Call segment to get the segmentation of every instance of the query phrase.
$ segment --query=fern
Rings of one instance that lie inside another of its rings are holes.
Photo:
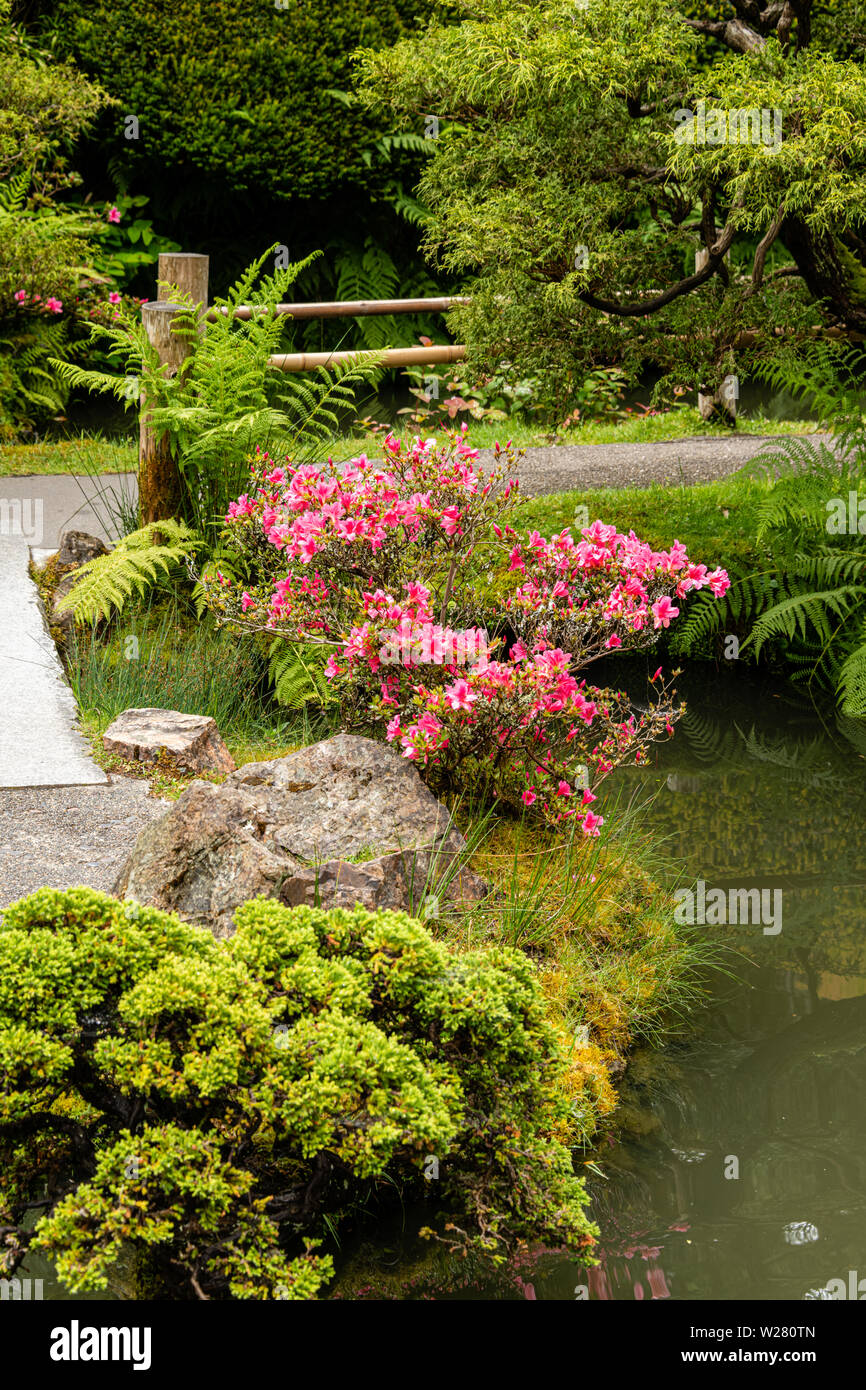
[[[152,523],[128,535],[110,552],[86,563],[76,574],[76,581],[57,606],[59,612],[71,612],[77,622],[94,622],[122,609],[133,594],[142,597],[158,583],[159,579],[187,561],[192,555],[200,542],[181,521],[166,520]]]
[[[866,718],[866,617],[860,621],[855,634],[855,641],[852,649],[840,667],[838,678],[838,688],[841,714],[850,720]]]
[[[291,710],[299,710],[311,702],[324,707],[337,702],[324,673],[325,659],[321,648],[309,645],[295,646],[277,638],[269,648],[269,672],[275,695],[280,704]]]
[[[265,276],[262,267],[275,250],[274,246],[245,271],[224,298],[215,299],[215,315],[200,324],[197,305],[173,286],[163,288],[180,307],[173,330],[189,339],[190,354],[182,372],[172,377],[158,359],[140,322],[133,315],[121,314],[116,324],[95,326],[93,337],[107,336],[111,352],[125,364],[123,374],[87,371],[70,364],[52,363],[68,385],[112,394],[132,406],[143,392],[153,428],[171,439],[183,483],[183,513],[185,520],[214,546],[230,501],[242,491],[248,472],[247,458],[257,447],[291,459],[295,466],[313,457],[341,428],[341,419],[353,410],[356,385],[370,378],[378,365],[376,355],[360,356],[331,369],[321,368],[305,379],[285,373],[269,362],[281,349],[286,320],[276,312],[298,274],[315,260],[315,256]],[[238,317],[239,308],[251,303],[256,307],[249,318]]]
[[[770,385],[809,400],[830,430],[830,442],[791,438],[764,449],[747,471],[764,477],[769,489],[760,506],[757,538],[771,556],[768,566],[736,580],[720,605],[708,603],[706,595],[699,594],[676,640],[676,649],[686,655],[705,648],[727,623],[751,627],[740,651],[758,658],[769,646],[783,652],[793,680],[833,690],[844,716],[866,715],[866,621],[862,616],[866,599],[866,544],[857,527],[839,534],[828,530],[828,503],[853,493],[860,499],[866,486],[866,426],[860,404],[862,375],[866,359],[863,349],[830,342],[815,342],[795,355],[786,350],[758,372]]]
[[[774,569],[756,571],[735,580],[721,601],[705,591],[696,595],[680,628],[671,638],[671,649],[675,654],[685,656],[705,656],[713,652],[719,635],[733,630],[741,632],[771,604],[777,600],[780,589],[780,580]]]
[[[862,379],[866,357],[863,348],[823,337],[808,345],[799,344],[795,349],[784,347],[769,361],[755,367],[755,375],[776,391],[784,391],[805,402],[818,418],[830,428],[843,449],[863,449],[866,445],[866,434],[860,400]]]

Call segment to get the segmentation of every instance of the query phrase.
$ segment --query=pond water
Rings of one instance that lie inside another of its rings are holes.
[[[600,1265],[587,1272],[552,1255],[538,1259],[523,1295],[536,1298],[794,1300],[820,1297],[833,1279],[832,1294],[849,1298],[861,1277],[866,1287],[866,728],[847,722],[792,705],[785,693],[724,682],[691,694],[689,711],[644,782],[658,793],[647,813],[648,822],[706,891],[735,888],[771,890],[764,903],[782,908],[774,924],[767,913],[757,922],[703,928],[737,950],[728,963],[733,979],[717,979],[708,1011],[689,1022],[686,1040],[635,1056],[622,1086],[621,1134],[595,1155],[605,1178],[589,1177],[593,1216],[601,1228]]]
[[[654,793],[645,821],[689,879],[704,880],[707,902],[713,889],[767,890],[763,920],[700,928],[731,949],[723,975],[715,976],[708,1008],[687,1018],[681,1040],[635,1054],[621,1083],[615,1132],[590,1156],[604,1176],[587,1169],[592,1215],[600,1227],[599,1264],[590,1271],[554,1252],[541,1253],[501,1283],[441,1282],[433,1296],[481,1299],[596,1300],[800,1300],[820,1297],[833,1279],[866,1295],[866,731],[866,725],[838,724],[829,703],[825,716],[780,690],[695,672],[692,690],[680,683],[690,708],[651,770],[622,774],[640,797]],[[391,1282],[418,1248],[382,1229],[366,1251],[373,1298],[390,1285],[392,1297],[412,1297],[411,1286]]]

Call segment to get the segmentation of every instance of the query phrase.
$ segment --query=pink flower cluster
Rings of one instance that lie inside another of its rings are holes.
[[[50,313],[58,314],[63,312],[63,301],[52,295],[43,301],[39,294],[28,295],[24,289],[19,289],[13,296],[15,303],[22,307],[28,305],[36,311],[44,310]]]
[[[562,625],[568,631],[608,628],[603,645],[607,651],[622,646],[625,637],[642,632],[651,622],[653,630],[667,628],[680,611],[669,592],[682,599],[691,591],[708,587],[718,598],[726,592],[730,582],[724,570],[708,571],[706,565],[691,562],[682,543],[675,541],[668,551],[655,551],[631,532],[626,536],[598,520],[582,530],[579,541],[567,529],[547,541],[534,530],[525,542],[514,546],[510,555],[510,568],[528,576],[508,602],[510,612],[541,618],[552,631]]]
[[[306,465],[289,472],[279,466],[265,474],[265,480],[275,492],[262,509],[261,520],[266,538],[290,559],[308,563],[319,553],[335,546],[351,548],[366,547],[375,554],[391,537],[416,542],[426,526],[439,529],[445,537],[464,537],[464,512],[459,502],[442,493],[488,497],[493,481],[483,481],[471,465],[478,454],[461,439],[451,457],[439,459],[433,471],[434,441],[415,440],[407,457],[402,456],[400,442],[391,434],[384,441],[385,460],[378,464],[363,454],[342,471],[329,466]],[[258,500],[245,495],[230,505],[227,520],[252,513]],[[398,454],[402,464],[399,474],[387,465]]]
[[[449,435],[444,445],[416,439],[409,445],[388,434],[379,461],[363,455],[345,466],[277,463],[264,453],[251,460],[251,487],[228,508],[227,535],[239,553],[247,582],[202,580],[209,603],[221,619],[298,644],[320,644],[328,653],[326,676],[339,688],[344,726],[376,731],[419,768],[436,791],[486,779],[496,795],[518,806],[537,808],[552,822],[568,820],[595,836],[603,823],[583,774],[596,781],[624,763],[645,761],[648,744],[671,733],[676,713],[659,669],[653,679],[659,702],[637,717],[624,694],[587,686],[579,673],[591,661],[622,645],[649,647],[677,616],[688,593],[706,587],[719,596],[729,587],[726,573],[692,562],[679,542],[662,552],[597,520],[576,537],[568,530],[547,540],[535,531],[522,538],[508,521],[517,493],[501,466],[483,474],[462,430]]]

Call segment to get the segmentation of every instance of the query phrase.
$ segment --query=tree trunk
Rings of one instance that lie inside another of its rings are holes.
[[[866,270],[858,258],[835,237],[828,233],[816,234],[797,218],[789,217],[782,224],[781,239],[793,258],[808,290],[817,299],[824,301],[829,309],[851,330],[866,331]]]

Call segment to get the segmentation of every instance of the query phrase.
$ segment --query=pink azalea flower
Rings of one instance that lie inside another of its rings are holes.
[[[119,223],[121,219],[121,215],[119,210],[116,206],[112,206],[109,210],[107,216],[109,222],[115,224]]]
[[[108,299],[109,303],[113,305],[117,305],[121,303],[121,296],[117,291],[113,291],[109,294]]]
[[[246,590],[244,590],[241,599],[241,609],[245,612],[250,608],[255,606],[255,601]]]
[[[604,645],[606,649],[612,649],[621,647],[622,643],[620,637],[614,632],[606,641]]]
[[[584,834],[598,836],[600,832],[600,828],[604,822],[604,818],[596,815],[592,811],[587,811],[582,822],[582,829]]]
[[[61,300],[51,295],[45,302],[45,306],[48,311],[54,313],[61,313],[63,309],[63,305]]]
[[[668,628],[672,619],[678,615],[680,610],[672,604],[668,596],[663,596],[652,605],[652,611],[654,618],[654,629]]]
[[[529,789],[524,791],[521,798],[525,806],[529,807],[534,803],[537,798],[535,791]]]
[[[444,692],[445,699],[452,710],[469,710],[478,697],[471,689],[466,679],[460,679],[451,686],[446,688]]]
[[[21,304],[25,302],[28,297],[26,291],[22,290],[15,291],[14,298],[15,302]]]
[[[557,792],[557,796],[567,797],[572,794],[572,790],[568,782],[564,780],[560,780],[558,785]]]

